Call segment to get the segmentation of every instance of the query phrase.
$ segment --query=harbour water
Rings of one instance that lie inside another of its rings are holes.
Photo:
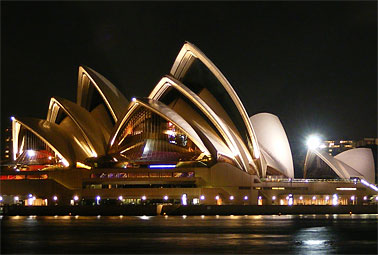
[[[224,254],[332,254],[377,254],[377,230],[378,214],[331,215],[299,215],[231,216],[61,216],[5,216],[1,218],[1,253],[66,254],[125,254]]]

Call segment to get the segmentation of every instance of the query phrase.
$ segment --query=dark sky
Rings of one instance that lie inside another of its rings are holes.
[[[240,97],[250,115],[265,111],[279,115],[292,144],[300,144],[309,133],[318,132],[324,139],[341,138],[357,139],[377,136],[377,2],[209,2],[205,3],[193,2],[140,2],[82,2],[78,3],[60,2],[1,2],[1,112],[2,130],[11,115],[45,118],[50,98],[55,95],[76,101],[77,72],[80,64],[87,65],[102,74],[115,84],[126,97],[147,96],[162,76],[168,73],[183,43],[188,40],[199,47],[218,67],[228,79]]]

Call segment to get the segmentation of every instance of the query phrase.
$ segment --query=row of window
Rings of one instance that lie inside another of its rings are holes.
[[[190,183],[184,184],[180,183],[182,184],[85,184],[84,183],[83,188],[88,189],[116,189],[135,188],[197,188],[196,184]]]
[[[90,177],[93,178],[173,178],[188,178],[193,177],[195,176],[194,172],[150,172],[148,173],[92,173]]]

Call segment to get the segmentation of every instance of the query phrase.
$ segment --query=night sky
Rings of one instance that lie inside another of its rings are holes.
[[[168,74],[177,54],[185,41],[189,41],[201,49],[217,66],[231,83],[244,104],[249,116],[261,112],[268,112],[278,115],[286,131],[294,153],[303,154],[303,141],[309,133],[320,133],[324,139],[357,139],[377,136],[377,2],[371,2],[209,2],[205,3],[193,2],[140,2],[82,2],[78,3],[60,2],[1,2],[1,115],[2,131],[9,122],[9,116],[46,118],[49,101],[53,95],[76,101],[76,94],[78,65],[87,65],[107,77],[127,98],[147,96],[163,75]]]

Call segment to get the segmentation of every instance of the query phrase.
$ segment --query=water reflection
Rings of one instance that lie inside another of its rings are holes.
[[[74,253],[99,254],[120,253],[145,253],[154,254],[158,253],[185,254],[201,253],[205,254],[216,253],[227,254],[231,253],[246,254],[264,253],[269,254],[318,254],[341,253],[375,253],[377,248],[377,232],[378,215],[356,215],[352,216],[348,215],[325,215],[277,216],[273,215],[261,216],[175,216],[142,216],[138,217],[130,216],[103,216],[99,218],[90,216],[47,216],[29,217],[19,216],[2,218],[2,233],[1,238],[2,244],[1,253],[72,253],[75,246]]]

